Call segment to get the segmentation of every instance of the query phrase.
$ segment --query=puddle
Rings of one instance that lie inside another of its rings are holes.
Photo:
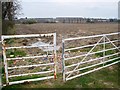
[[[47,43],[46,43],[39,41],[38,42],[31,44],[31,46],[35,46],[36,48],[36,46],[40,48],[38,49],[42,49],[44,51],[53,51],[54,49],[54,47],[48,46],[51,44]],[[56,46],[56,50],[59,50],[60,48],[60,46]],[[46,46],[40,46],[42,45],[48,45]]]

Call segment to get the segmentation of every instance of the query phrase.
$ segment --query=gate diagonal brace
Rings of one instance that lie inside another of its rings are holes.
[[[110,40],[106,35],[105,37],[114,47],[120,51],[120,49],[112,42]]]
[[[81,61],[79,64],[78,62],[78,64],[74,69],[66,78],[70,77],[75,70],[79,67],[80,63],[84,61],[86,58],[94,49],[100,42],[100,40],[101,42],[104,37],[103,37],[101,38],[100,39],[94,46],[86,55]]]

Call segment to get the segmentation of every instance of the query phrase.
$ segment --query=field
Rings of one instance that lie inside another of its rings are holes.
[[[70,37],[81,36],[85,36],[99,34],[105,33],[118,32],[118,24],[112,23],[109,24],[105,23],[88,24],[60,24],[62,23],[58,24],[47,24],[49,23],[44,24],[40,23],[42,24],[34,24],[30,25],[28,24],[16,25],[17,34],[27,34],[38,33],[36,34],[41,33],[39,34],[44,33],[52,33],[56,32],[57,34],[57,43],[58,45],[61,43],[62,35],[65,38]]]
[[[22,84],[9,86],[4,88],[5,89],[18,88],[16,87],[23,88],[120,88],[119,86],[118,75],[119,77],[118,65],[114,65],[104,69],[100,70],[90,74],[65,82],[62,81],[62,75],[60,72],[57,76],[57,78],[55,81],[54,79],[50,80],[41,81],[37,82],[33,82]],[[118,32],[118,24],[112,23],[101,23],[83,24],[63,24],[59,23],[55,24],[54,23],[50,24],[51,23],[42,24],[43,23],[39,24],[18,24],[14,27],[16,27],[16,34],[36,34],[41,33],[39,34],[46,33],[57,33],[57,46],[58,44],[61,48],[62,35],[64,38],[73,37],[84,36],[100,34],[110,33],[114,32]],[[94,41],[89,41],[92,42]]]
[[[118,24],[114,23],[103,23],[87,24],[75,24],[59,23],[55,24],[53,23],[49,24],[51,23],[39,23],[37,24],[18,24],[16,25],[17,33],[18,34],[22,34],[37,33],[45,33],[56,32],[57,34],[61,34],[66,35],[67,33],[67,35],[71,34],[73,35],[77,33],[77,35],[81,35],[79,34],[86,35],[98,34],[105,33],[114,32],[118,31]]]

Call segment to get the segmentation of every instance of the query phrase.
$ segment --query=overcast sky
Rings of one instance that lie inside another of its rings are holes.
[[[21,0],[22,10],[23,15],[19,16],[22,17],[30,17],[34,18],[35,17],[39,18],[41,17],[46,18],[55,17],[59,17],[61,16],[66,17],[70,16],[68,17],[92,17],[109,18],[118,18],[118,1],[120,0]]]

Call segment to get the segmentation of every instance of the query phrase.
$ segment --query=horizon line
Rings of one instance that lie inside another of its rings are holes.
[[[99,19],[97,18],[102,19],[120,19],[117,17],[89,17],[77,16],[62,16],[50,17],[29,17],[25,16],[23,17],[18,17],[18,19],[24,18],[28,17],[26,18],[90,18]]]

